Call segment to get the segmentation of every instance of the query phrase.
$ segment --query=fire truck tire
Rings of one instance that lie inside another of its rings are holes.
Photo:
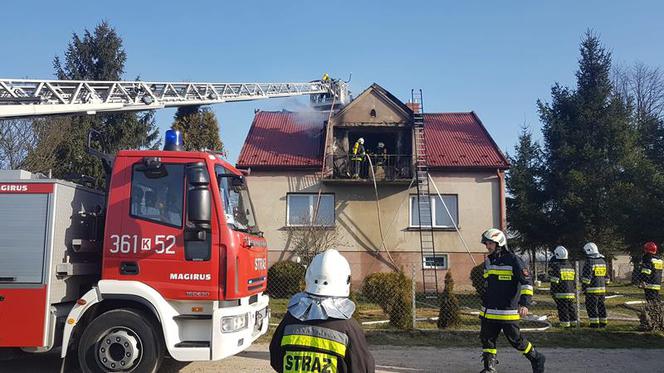
[[[131,309],[114,309],[101,314],[90,322],[82,333],[78,347],[78,358],[81,370],[86,373],[91,372],[118,372],[151,373],[157,372],[164,355],[163,339],[161,335],[159,326],[149,317],[140,311]]]

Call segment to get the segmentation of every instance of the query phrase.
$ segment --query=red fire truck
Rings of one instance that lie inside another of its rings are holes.
[[[0,352],[19,349],[29,352],[45,352],[61,346],[61,358],[75,354],[82,371],[139,372],[156,372],[165,353],[180,361],[216,360],[238,353],[267,331],[269,315],[268,298],[265,294],[267,279],[267,244],[257,226],[243,173],[211,152],[183,152],[178,132],[168,131],[164,151],[144,150],[119,151],[114,157],[102,157],[108,173],[107,193],[69,182],[18,170],[0,171]],[[107,81],[105,91],[100,82],[51,81],[46,84],[0,80],[1,86],[10,93],[0,92],[0,117],[32,114],[140,110],[141,101],[149,109],[170,106],[224,102],[224,94],[232,91],[210,86],[216,93],[199,94],[204,88],[194,89],[193,100],[183,88],[175,99],[172,94],[176,87],[170,83],[147,83],[140,89],[114,89]],[[243,100],[301,94],[325,94],[328,86],[324,83],[306,91],[256,93],[232,96]],[[92,101],[78,102],[81,89],[100,98]],[[118,91],[124,91],[125,109],[112,97]],[[172,85],[160,93],[158,84]],[[53,90],[57,95],[45,92],[59,85],[64,88]],[[143,94],[142,99],[129,94]]]

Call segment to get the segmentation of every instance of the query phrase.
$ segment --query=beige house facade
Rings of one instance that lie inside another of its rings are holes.
[[[469,287],[470,269],[484,260],[485,248],[480,243],[480,234],[489,227],[505,228],[504,172],[509,165],[474,113],[424,114],[430,181],[428,191],[431,209],[431,222],[419,224],[415,152],[418,146],[413,129],[413,110],[375,83],[344,108],[328,117],[286,112],[258,112],[240,156],[237,167],[249,169],[248,183],[258,225],[269,242],[269,263],[293,259],[298,230],[309,229],[312,225],[333,233],[333,246],[351,262],[354,287],[371,273],[400,269],[413,276],[421,288],[424,271],[435,271],[441,291],[445,273],[451,270],[459,288]],[[349,168],[353,167],[351,149],[359,137],[364,137],[368,154],[378,141],[387,144],[388,154],[382,158],[375,154],[361,163],[365,172],[356,178],[349,177]],[[434,252],[422,250],[421,231],[432,232]]]

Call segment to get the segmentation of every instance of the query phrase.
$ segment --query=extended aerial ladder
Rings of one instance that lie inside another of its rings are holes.
[[[228,102],[310,95],[313,107],[323,110],[329,110],[332,102],[340,106],[348,102],[349,98],[347,83],[341,80],[329,79],[326,75],[323,79],[309,82],[274,83],[229,83],[181,82],[112,81],[7,79],[0,79],[0,118],[83,113],[140,111],[194,105],[207,105]]]

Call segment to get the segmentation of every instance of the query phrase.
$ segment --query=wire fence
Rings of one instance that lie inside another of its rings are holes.
[[[387,329],[439,329],[455,331],[479,331],[480,326],[479,313],[482,306],[482,294],[484,290],[483,263],[479,263],[470,273],[439,271],[439,294],[426,294],[422,292],[422,269],[413,265],[404,268],[403,272],[374,273],[362,279],[354,279],[351,289],[351,298],[357,306],[354,316],[366,330]],[[580,284],[579,275],[584,262],[571,262],[576,268],[574,279],[576,284],[574,294],[563,303],[552,295],[548,274],[543,268],[535,272],[534,290],[528,316],[521,319],[521,327],[527,330],[545,330],[568,326],[589,327],[589,315],[586,305],[587,298]],[[643,289],[627,281],[608,283],[605,298],[608,328],[640,330],[664,330],[661,301],[657,300],[646,301]],[[277,324],[286,313],[289,297],[304,289],[305,266],[291,262],[280,262],[272,267],[268,276],[268,292],[271,297],[272,323]],[[590,315],[595,319],[599,315]]]

